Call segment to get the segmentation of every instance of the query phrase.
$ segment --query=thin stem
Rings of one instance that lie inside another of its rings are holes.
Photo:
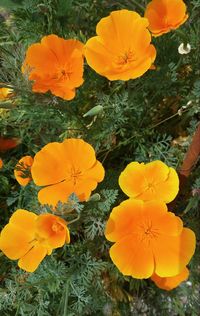
[[[69,286],[70,280],[68,279],[66,284],[65,291],[64,305],[63,316],[67,316],[68,301],[69,293]]]
[[[145,11],[145,9],[141,4],[134,0],[132,0],[132,4],[133,3],[139,8],[143,11]]]
[[[180,113],[178,112],[169,117],[163,120],[149,128],[152,129],[156,127],[169,120],[177,116],[177,115],[180,116]],[[181,114],[186,112],[190,109],[188,108],[189,109],[182,110]]]
[[[75,219],[70,221],[69,223],[68,221],[68,225],[69,225],[79,220],[80,219],[80,215],[78,215],[76,219],[75,217]]]

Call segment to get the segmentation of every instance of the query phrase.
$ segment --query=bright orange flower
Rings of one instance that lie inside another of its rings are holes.
[[[110,80],[127,80],[136,78],[141,76],[150,68],[156,57],[156,51],[154,46],[150,44],[151,42],[151,35],[147,28],[148,26],[148,20],[142,17],[135,12],[126,10],[119,10],[111,12],[110,16],[101,19],[96,28],[97,36],[90,38],[85,45],[85,56],[90,67],[94,69],[99,74],[106,77]]]
[[[134,162],[129,163],[121,174],[119,178],[119,184],[124,193],[131,198],[145,200],[143,201],[152,200],[161,200],[167,203],[171,202],[176,196],[178,192],[179,188],[179,180],[178,176],[176,172],[173,168],[169,167],[161,161],[154,161],[146,164],[142,163]]]
[[[3,166],[3,161],[0,157],[0,170]]]
[[[27,50],[24,63],[21,71],[29,73],[29,79],[34,81],[32,88],[34,92],[44,93],[50,90],[52,94],[60,97],[66,100],[72,100],[75,96],[75,88],[79,87],[83,82],[83,45],[80,41],[71,39],[67,40],[52,34],[42,38],[41,43],[32,44]]]
[[[0,88],[0,101],[2,101],[8,99],[11,94],[13,90],[9,88]]]
[[[111,214],[106,226],[105,235],[108,240],[116,243],[110,249],[110,255],[112,260],[122,274],[140,279],[145,278],[150,278],[154,272],[161,277],[169,277],[178,275],[189,262],[194,253],[195,247],[195,235],[192,230],[183,227],[182,219],[167,211],[166,204],[160,201],[152,201],[144,202],[140,200],[129,199],[123,202],[112,210]]]
[[[81,201],[86,201],[89,197],[92,191],[97,187],[97,183],[102,181],[104,177],[104,169],[101,163],[96,160],[95,152],[92,146],[80,139],[65,139],[62,143],[54,142],[55,143],[50,143],[45,146],[35,155],[33,164],[31,169],[33,181],[34,181],[36,185],[45,187],[39,191],[38,196],[40,203],[55,206],[59,201],[63,202],[67,202],[69,195],[75,193]]]
[[[188,18],[188,14],[186,14],[186,10],[187,10],[185,3],[181,0],[152,0],[147,6],[145,13],[145,17],[149,20],[149,29],[152,33],[152,35],[156,37],[169,32],[172,30],[179,28],[179,26],[183,24]]]
[[[66,243],[70,243],[70,237],[66,222],[63,219],[51,214],[45,214],[37,215],[24,209],[19,209],[14,212],[9,221],[9,222],[3,229],[0,236],[0,248],[7,257],[13,260],[18,260],[18,266],[28,272],[34,272],[46,255],[50,255],[53,249],[61,247]]]
[[[173,289],[180,285],[182,282],[187,280],[189,275],[189,271],[186,266],[182,271],[182,272],[175,276],[171,277],[159,277],[158,275],[154,274],[152,275],[151,280],[160,288],[168,291]]]
[[[15,177],[17,181],[20,185],[25,186],[32,180],[30,170],[33,163],[33,158],[30,156],[25,156],[21,158],[15,167],[14,172]]]

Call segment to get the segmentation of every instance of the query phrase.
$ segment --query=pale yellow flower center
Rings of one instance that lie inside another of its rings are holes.
[[[55,233],[62,231],[63,231],[64,228],[60,223],[56,222],[54,223],[53,223],[52,227],[51,227],[53,232],[57,232]]]

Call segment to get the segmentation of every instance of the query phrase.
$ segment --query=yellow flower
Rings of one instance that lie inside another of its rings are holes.
[[[172,30],[179,28],[179,26],[183,24],[188,18],[188,14],[186,14],[186,10],[187,10],[185,3],[181,0],[152,0],[152,1],[148,3],[145,13],[145,17],[149,20],[149,29],[152,33],[152,35],[156,37],[169,32]]]
[[[47,144],[35,155],[33,164],[31,170],[33,180],[36,185],[43,187],[38,194],[38,198],[41,204],[48,204],[54,206],[60,201],[63,202],[67,202],[69,196],[73,193],[75,193],[81,201],[87,201],[91,193],[97,186],[98,182],[102,181],[104,177],[104,169],[101,163],[96,158],[95,152],[92,146],[86,142],[80,139],[66,139],[61,143],[55,142]]]
[[[101,75],[104,76],[110,80],[127,80],[136,78],[141,76],[150,68],[156,57],[156,52],[155,48],[151,43],[151,35],[147,28],[148,26],[148,20],[142,17],[134,11],[120,10],[111,12],[110,16],[101,19],[96,28],[97,36],[90,38],[85,45],[85,55],[88,65]]]
[[[176,172],[173,168],[169,167],[161,161],[154,161],[146,164],[142,163],[134,162],[129,163],[121,174],[119,178],[119,184],[122,190],[127,196],[131,198],[138,199],[146,201],[151,200],[161,200],[167,203],[171,202],[176,196],[178,192],[179,188],[179,180],[178,176]]]
[[[37,215],[24,209],[17,209],[11,217],[8,224],[2,229],[0,237],[0,249],[7,257],[13,260],[18,260],[18,266],[28,272],[34,272],[46,255],[50,255],[53,249],[58,248],[63,246],[65,242],[70,243],[70,235],[67,227],[67,223],[61,218],[52,214],[45,214]]]
[[[106,226],[105,235],[108,240],[116,243],[110,249],[110,257],[121,273],[125,275],[140,279],[150,277],[155,273],[160,277],[172,277],[179,274],[189,262],[195,251],[195,235],[192,230],[183,227],[182,219],[167,211],[166,204],[160,201],[152,201],[144,202],[140,200],[130,199],[123,202],[112,210],[111,214]]]

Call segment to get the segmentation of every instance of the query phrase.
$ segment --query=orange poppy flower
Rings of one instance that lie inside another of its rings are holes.
[[[85,55],[88,65],[101,75],[104,76],[110,80],[127,80],[136,78],[141,76],[150,68],[156,57],[156,51],[154,46],[150,44],[151,42],[151,35],[147,28],[148,26],[148,20],[142,17],[135,12],[126,10],[120,10],[111,12],[110,16],[101,19],[96,28],[97,36],[90,38],[85,45]]]
[[[143,201],[152,200],[161,200],[167,203],[171,202],[176,196],[178,192],[179,188],[179,180],[178,176],[176,172],[173,168],[169,167],[161,161],[154,161],[146,164],[142,163],[134,162],[129,163],[121,174],[119,178],[119,184],[122,190],[125,194],[131,198],[145,200]]]
[[[0,88],[0,101],[2,101],[8,99],[11,94],[13,90],[9,88]]]
[[[3,166],[3,161],[0,157],[0,170]]]
[[[179,26],[183,24],[188,18],[188,14],[186,14],[186,10],[187,10],[185,3],[181,0],[153,0],[146,6],[145,16],[149,21],[149,29],[152,33],[152,35],[156,37],[169,32],[172,30],[179,28]]]
[[[33,158],[30,156],[25,156],[21,158],[15,167],[14,171],[14,175],[17,181],[20,185],[25,186],[32,180],[30,170],[33,163]]]
[[[0,248],[5,255],[10,259],[15,260],[19,259],[18,266],[28,272],[34,272],[46,255],[50,255],[53,249],[58,248],[63,246],[65,242],[70,243],[70,238],[69,231],[67,227],[67,223],[62,219],[52,214],[45,214],[37,215],[24,209],[19,209],[14,212],[9,221],[9,223],[2,229],[0,237]]]
[[[173,289],[180,285],[182,282],[187,280],[189,275],[189,271],[186,266],[182,271],[182,272],[175,276],[171,277],[159,277],[158,275],[154,274],[152,275],[151,280],[160,288],[168,291]]]
[[[21,71],[29,73],[29,79],[34,81],[32,88],[33,91],[43,93],[49,91],[53,94],[66,100],[72,100],[75,96],[75,88],[79,87],[83,82],[83,45],[80,41],[71,39],[67,40],[52,34],[42,38],[41,43],[32,44],[27,50],[24,63]]]
[[[86,201],[89,197],[92,191],[97,187],[97,183],[102,181],[104,177],[104,169],[101,163],[96,160],[95,152],[92,146],[80,139],[66,139],[61,143],[55,142],[47,144],[35,155],[33,164],[31,170],[33,180],[36,185],[44,187],[38,192],[38,198],[41,204],[48,204],[54,206],[60,201],[66,203],[70,194],[75,193],[81,201]]]
[[[108,240],[116,243],[110,249],[110,257],[122,274],[140,279],[145,278],[150,278],[154,272],[161,277],[169,277],[178,275],[189,262],[194,253],[195,247],[195,235],[192,230],[183,227],[182,219],[167,211],[166,204],[160,201],[152,201],[144,202],[140,200],[129,199],[123,202],[112,210],[111,214],[106,226],[105,235]]]

